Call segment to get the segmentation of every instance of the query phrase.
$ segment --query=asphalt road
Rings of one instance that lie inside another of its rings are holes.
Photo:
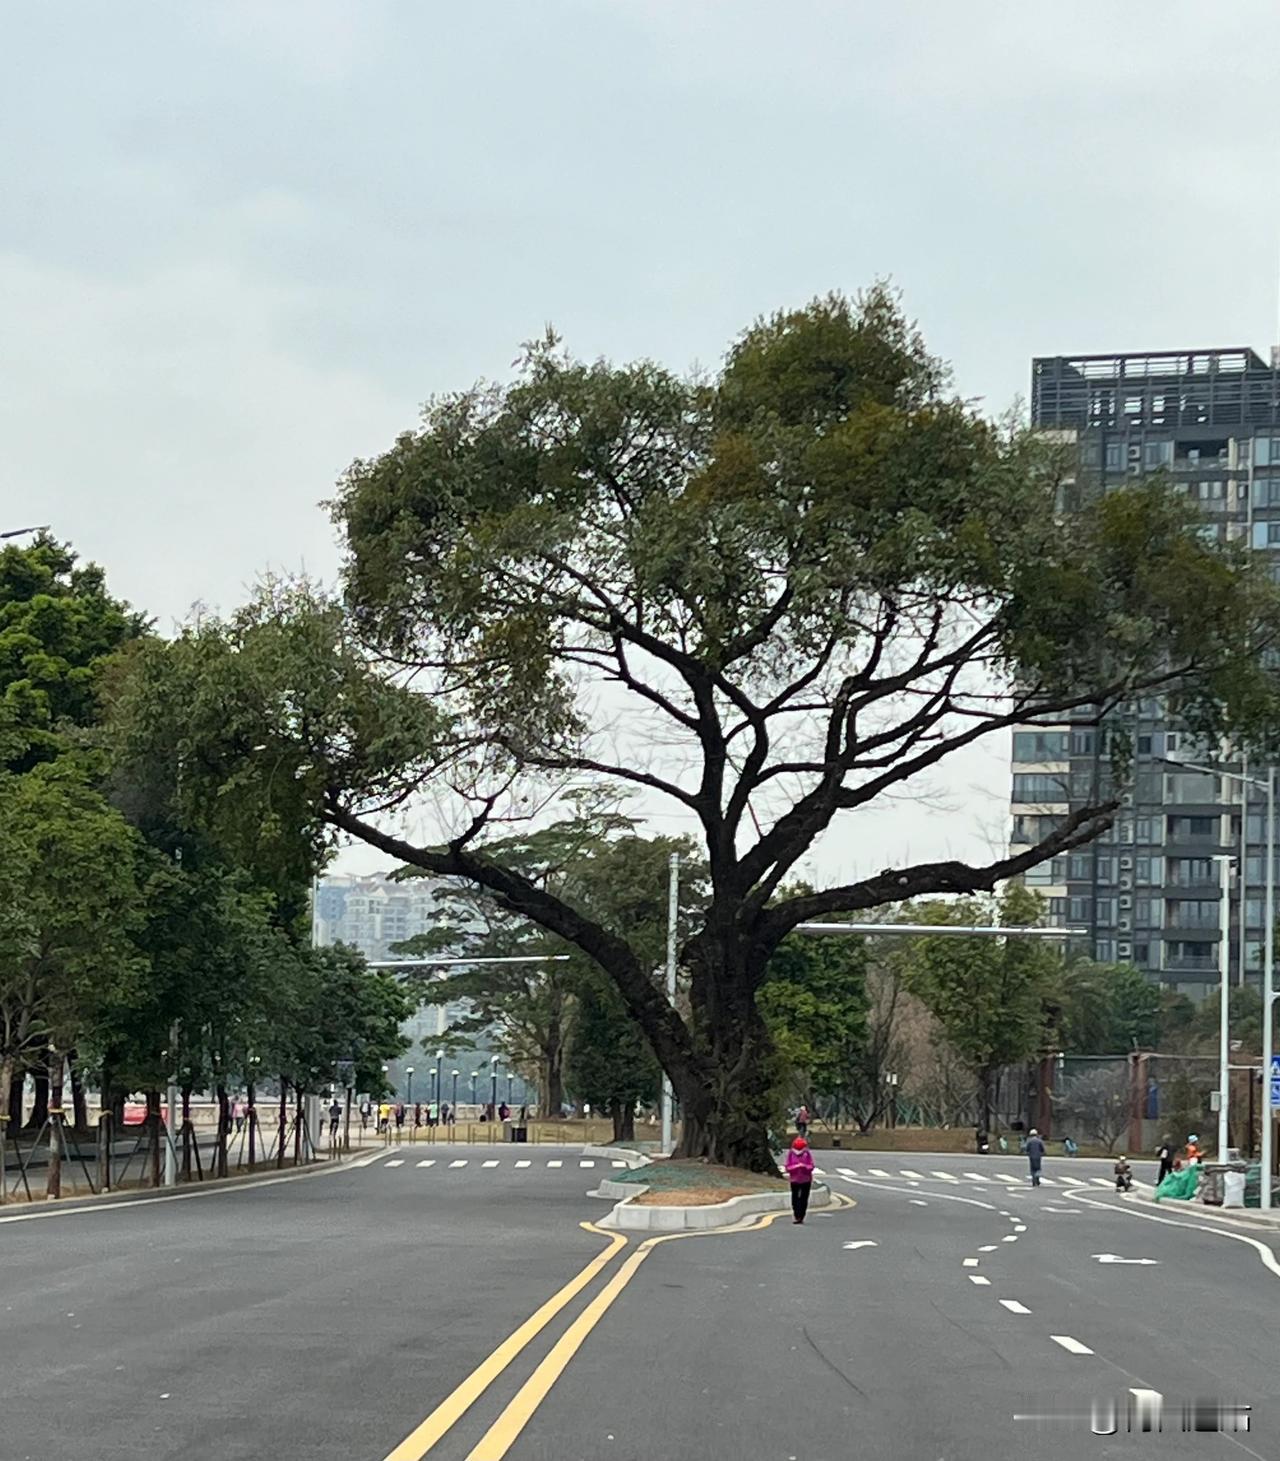
[[[369,1461],[537,1461],[897,1458],[1120,1457],[1143,1445],[1174,1457],[1280,1456],[1276,1373],[1280,1263],[1258,1233],[1184,1210],[1124,1203],[1101,1185],[1105,1163],[1048,1164],[1050,1185],[1030,1191],[1017,1158],[919,1157],[820,1154],[828,1185],[856,1205],[813,1216],[802,1229],[771,1217],[747,1230],[639,1244],[580,1227],[609,1209],[586,1192],[609,1167],[584,1168],[575,1150],[480,1148],[407,1149],[373,1156],[367,1166],[244,1189],[0,1217],[0,1314],[7,1337],[0,1456],[11,1458]],[[1183,1434],[1180,1407],[1201,1398],[1253,1406],[1248,1433]],[[1163,1405],[1163,1435],[1130,1435],[1125,1426],[1141,1405]],[[1114,1404],[1118,1434],[1091,1434],[1091,1405],[1101,1423]]]

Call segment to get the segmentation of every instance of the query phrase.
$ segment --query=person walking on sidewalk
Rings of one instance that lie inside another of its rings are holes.
[[[1175,1155],[1171,1137],[1165,1134],[1157,1152],[1159,1167],[1156,1185],[1158,1186],[1172,1171],[1174,1166]]]
[[[810,1114],[806,1104],[800,1104],[795,1113],[795,1126],[800,1137],[807,1137],[807,1132],[810,1121]]]
[[[1031,1185],[1037,1188],[1040,1184],[1042,1163],[1045,1152],[1045,1146],[1036,1129],[1032,1128],[1027,1139],[1025,1150],[1028,1159]]]
[[[785,1162],[786,1172],[790,1184],[794,1224],[802,1224],[806,1215],[814,1171],[814,1162],[806,1140],[803,1136],[797,1136],[786,1156]]]

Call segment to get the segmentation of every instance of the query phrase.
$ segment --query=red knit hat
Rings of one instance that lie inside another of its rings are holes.
[[[792,1143],[792,1149],[799,1151],[807,1148],[807,1142],[805,1138],[801,1136],[797,1136]]]

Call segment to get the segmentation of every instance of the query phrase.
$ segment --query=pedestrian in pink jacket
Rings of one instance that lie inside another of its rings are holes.
[[[803,1136],[797,1136],[785,1158],[786,1173],[790,1183],[794,1223],[802,1224],[806,1215],[814,1171],[814,1162],[806,1140]]]

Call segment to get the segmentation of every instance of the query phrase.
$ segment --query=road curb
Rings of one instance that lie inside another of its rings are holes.
[[[1229,1209],[1197,1203],[1193,1200],[1166,1199],[1163,1203],[1133,1194],[1129,1194],[1121,1199],[1128,1205],[1145,1207],[1168,1213],[1184,1213],[1217,1220],[1225,1223],[1242,1225],[1256,1231],[1280,1234],[1280,1212],[1273,1216],[1251,1216],[1249,1209]]]
[[[625,1161],[628,1167],[634,1169],[651,1164],[652,1159],[645,1153],[629,1148],[588,1144],[583,1146],[581,1153],[582,1157],[616,1161],[620,1160]]]
[[[636,1205],[636,1199],[650,1190],[646,1184],[611,1182],[607,1180],[601,1182],[597,1195],[613,1196],[617,1189],[624,1188],[628,1194],[598,1226],[626,1231],[665,1232],[702,1231],[734,1226],[745,1216],[761,1213],[790,1211],[790,1192],[749,1194],[734,1197],[717,1204],[697,1206]],[[815,1182],[810,1201],[811,1208],[824,1208],[831,1203],[831,1191],[824,1185]]]

